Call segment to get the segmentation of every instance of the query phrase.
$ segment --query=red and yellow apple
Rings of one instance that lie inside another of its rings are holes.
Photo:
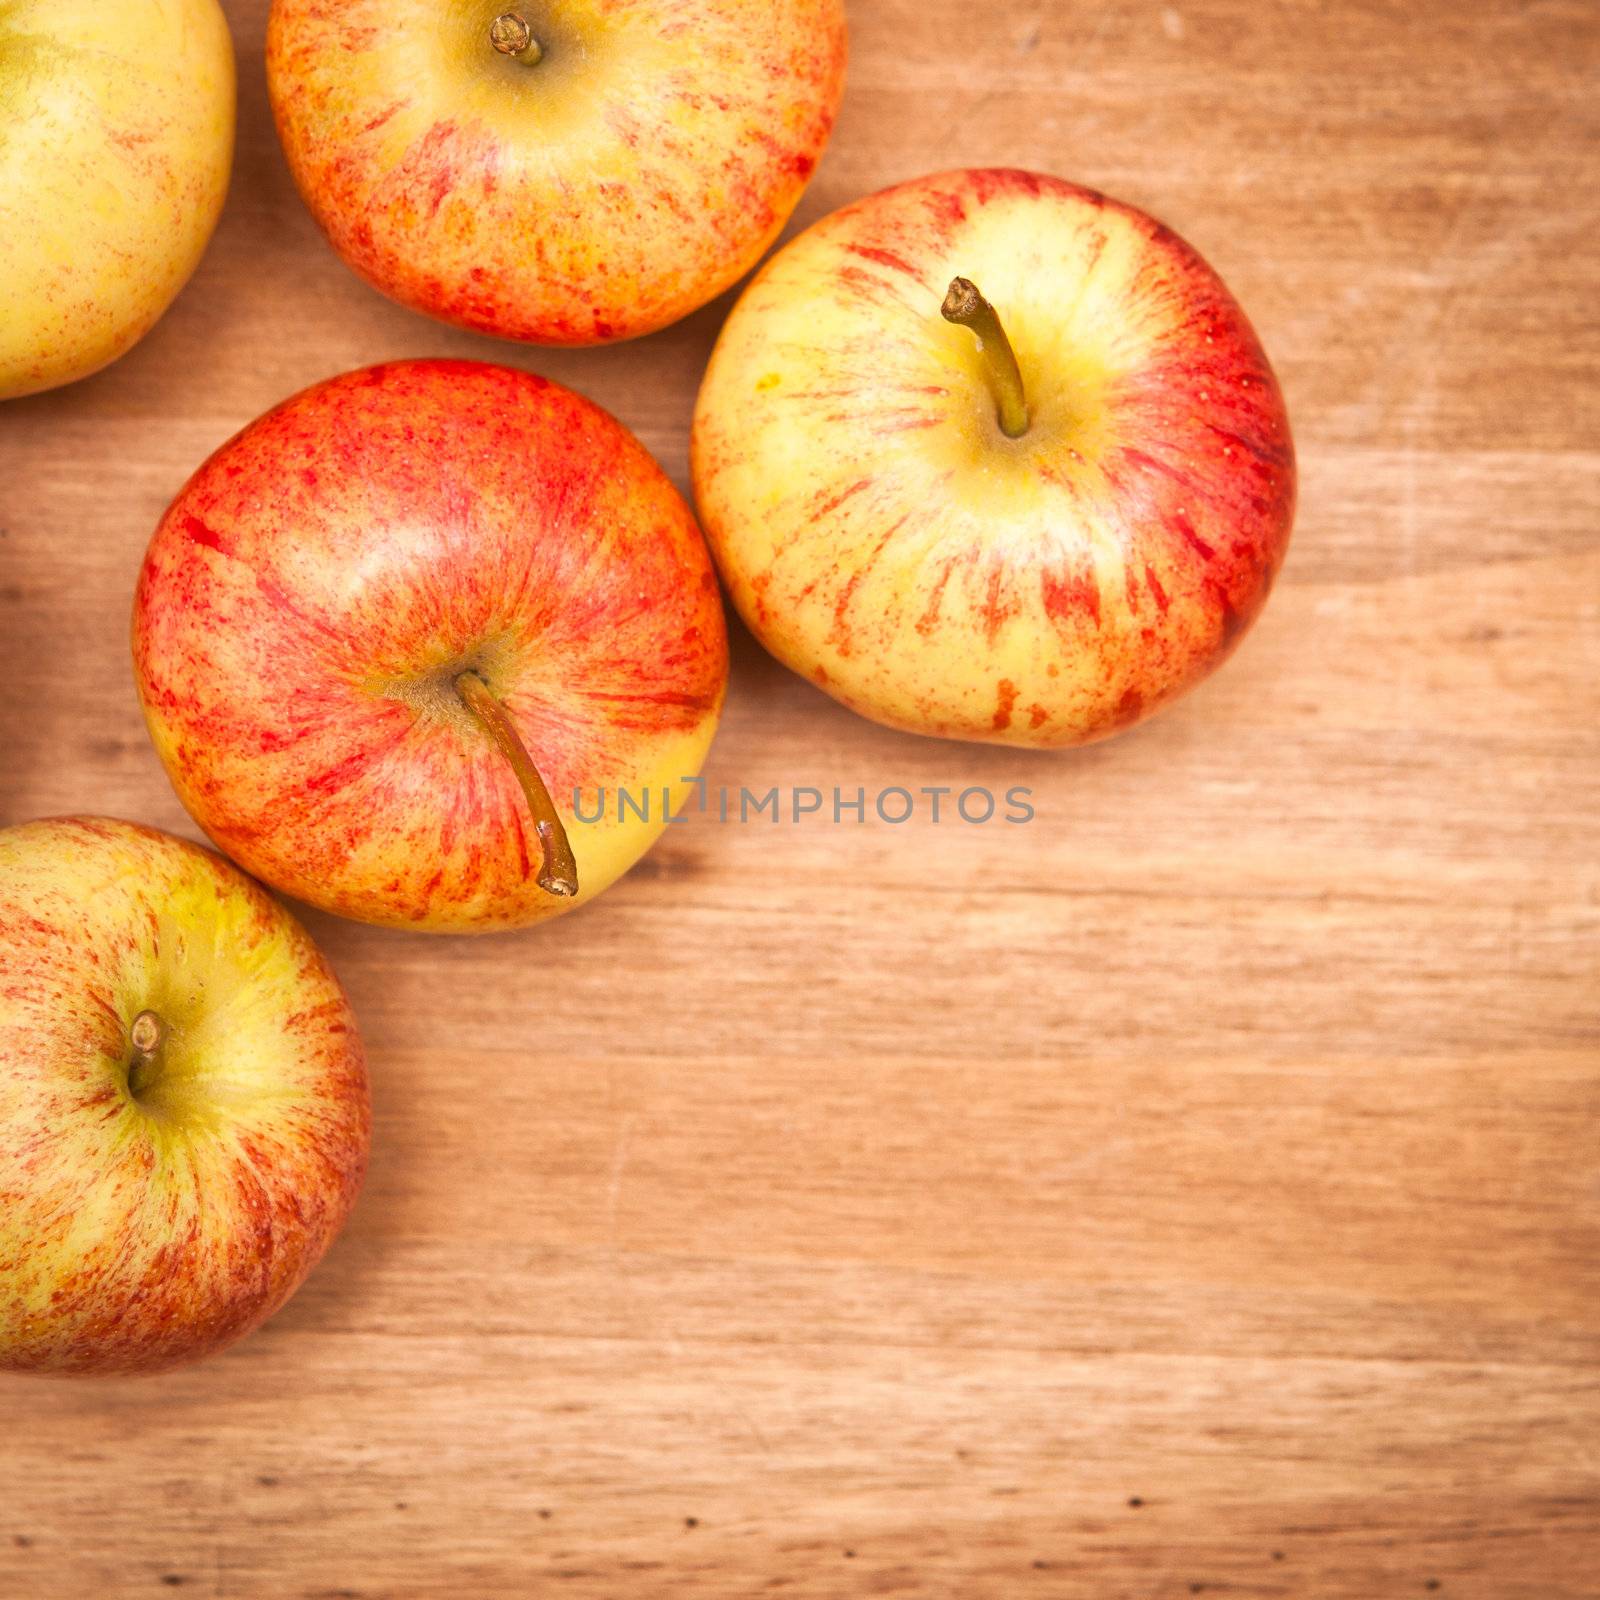
[[[153,326],[194,271],[221,213],[231,166],[234,124],[234,70],[230,33],[216,0],[11,0],[0,6],[0,400],[45,390],[88,376],[125,353]]]
[[[293,397],[221,448],[185,486],[154,534],[138,585],[132,634],[138,687],[154,743],[186,808],[222,850],[270,885],[336,913],[388,925],[455,931],[491,930],[537,921],[597,895],[641,857],[685,798],[713,739],[727,683],[727,645],[720,591],[693,513],[640,443],[612,417],[569,390],[518,370],[466,362],[414,360],[346,374]]]
[[[0,1370],[62,1375],[156,1372],[216,1351],[259,1325],[294,1293],[344,1224],[365,1174],[371,1122],[364,1055],[343,991],[307,936],[281,907],[230,865],[195,845],[133,824],[75,817],[0,829]]]
[[[739,612],[770,652],[854,710],[898,729],[956,738],[1055,748],[1101,738],[1138,721],[1198,682],[1225,658],[1262,607],[1289,542],[1297,482],[1288,420],[1278,384],[1245,314],[1196,251],[1145,213],[1054,178],[1013,170],[966,170],[918,180],[849,206],[820,222],[772,259],[740,299],[718,342],[699,399],[693,431],[693,481],[706,533]]]
[[[301,193],[341,257],[377,289],[409,307],[475,331],[546,345],[586,345],[651,333],[705,304],[751,270],[790,216],[827,142],[842,91],[846,46],[843,0],[308,0],[273,0],[266,47],[269,84],[282,143]]]

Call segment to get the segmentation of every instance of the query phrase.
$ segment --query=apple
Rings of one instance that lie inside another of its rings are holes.
[[[150,330],[192,274],[218,221],[229,181],[234,133],[234,66],[229,32],[217,0],[11,0],[0,6],[0,400],[41,391],[86,377],[122,355]]]
[[[278,1310],[298,1288],[345,1223],[365,1173],[371,1122],[364,1054],[345,995],[309,938],[284,909],[230,865],[197,845],[127,822],[68,817],[0,829],[0,1370],[58,1375],[158,1372],[209,1354],[240,1338]]]
[[[549,345],[590,345],[645,334],[680,319],[732,285],[755,265],[790,216],[827,143],[842,92],[847,38],[840,0],[290,0],[273,0],[266,43],[269,86],[282,143],[300,192],[339,254],[365,280],[404,305],[474,331]]]
[[[920,179],[859,202],[821,221],[771,260],[739,300],[718,342],[697,403],[692,442],[693,482],[706,533],[738,611],[771,653],[854,710],[899,730],[1041,748],[1076,745],[1125,729],[1194,685],[1225,658],[1260,611],[1288,545],[1295,499],[1295,462],[1283,397],[1249,321],[1216,275],[1190,246],[1141,211],[1052,177],[1012,170],[967,170]]]
[[[137,588],[132,638],[138,687],[153,741],[186,808],[222,850],[272,886],[338,914],[393,926],[476,932],[536,922],[596,896],[642,856],[686,797],[716,731],[729,670],[724,615],[711,561],[690,509],[640,443],[613,418],[571,391],[519,370],[459,361],[407,361],[342,375],[290,399],[222,447],[184,487],[152,538]]]

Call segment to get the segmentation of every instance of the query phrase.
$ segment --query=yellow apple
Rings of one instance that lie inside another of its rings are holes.
[[[71,817],[0,829],[0,1370],[61,1375],[159,1371],[213,1352],[255,1327],[293,1294],[343,1225],[363,1178],[371,1131],[365,1059],[348,1003],[328,966],[292,917],[235,868],[195,845],[130,823]]]
[[[851,708],[898,729],[969,740],[1058,748],[1108,736],[1167,704],[1223,661],[1262,607],[1288,544],[1295,500],[1294,456],[1283,396],[1240,305],[1195,250],[1145,213],[1059,179],[1023,171],[978,169],[932,176],[863,200],[823,220],[772,259],[742,297],[723,330],[700,395],[693,433],[693,477],[705,531],[739,612],[772,653]]]
[[[219,218],[231,168],[234,122],[234,69],[230,36],[216,0],[8,0],[0,6],[0,399],[42,391],[86,377],[124,354],[153,326],[193,273]]]
[[[842,91],[847,39],[841,0],[273,0],[266,47],[269,87],[286,155],[302,194],[339,254],[376,288],[405,305],[475,331],[543,344],[585,345],[649,333],[702,306],[751,270],[781,229],[821,157]]]

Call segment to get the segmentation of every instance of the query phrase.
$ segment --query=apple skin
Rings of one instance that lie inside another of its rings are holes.
[[[220,1350],[260,1324],[295,1292],[345,1223],[365,1175],[371,1119],[364,1054],[345,995],[311,941],[287,912],[228,863],[193,844],[129,822],[67,817],[0,829],[0,1370],[51,1375],[156,1373]],[[167,1025],[158,1075],[136,1095],[130,1085],[133,1020],[149,1008]]]
[[[592,899],[640,858],[663,829],[662,790],[681,806],[713,740],[726,688],[728,657],[721,594],[692,512],[640,443],[609,415],[575,393],[523,371],[460,361],[411,361],[348,373],[295,396],[223,446],[184,487],[153,536],[137,588],[132,638],[137,682],[151,736],[184,805],[220,848],[269,885],[335,913],[385,925],[442,931],[490,931],[539,921]],[[456,674],[475,668],[511,715],[561,814],[579,862],[579,896],[557,900],[534,881],[540,850],[512,771],[452,690]],[[619,810],[618,789],[652,800],[648,821]],[[605,790],[605,820],[576,822],[574,791],[592,820]]]
[[[13,0],[0,7],[0,400],[42,391],[83,378],[123,355],[156,323],[196,268],[221,213],[231,169],[235,107],[234,63],[229,31],[215,0]]]
[[[928,177],[861,201],[822,220],[772,259],[740,299],[718,342],[697,404],[692,447],[694,487],[707,536],[739,613],[771,653],[858,713],[905,731],[983,742],[1058,748],[1106,737],[1142,719],[1198,682],[1227,656],[1262,607],[1288,544],[1297,489],[1293,448],[1281,391],[1244,313],[1193,249],[1146,214],[1055,178],[1014,170],[969,170]],[[1018,440],[1005,437],[973,333],[941,320],[941,300],[956,275],[974,280],[1006,325],[1029,395],[1032,427]]]
[[[590,345],[647,334],[682,318],[733,285],[759,261],[793,211],[826,145],[842,93],[847,48],[843,0],[460,0],[273,0],[266,45],[269,86],[282,143],[301,193],[339,255],[375,288],[415,310],[481,333],[549,345]],[[489,42],[490,23],[506,10],[523,15],[546,50],[537,67],[495,52]]]

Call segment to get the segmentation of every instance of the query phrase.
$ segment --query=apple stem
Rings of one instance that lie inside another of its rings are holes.
[[[455,677],[454,686],[461,700],[509,762],[523,790],[542,849],[542,861],[538,884],[551,895],[570,898],[578,893],[577,866],[568,836],[545,783],[503,705],[476,671],[467,670]]]
[[[1006,436],[1013,439],[1022,437],[1029,428],[1029,415],[1024,385],[1014,350],[995,309],[970,280],[958,276],[952,281],[940,313],[949,322],[969,328],[976,336],[997,405],[1001,427]]]
[[[537,65],[543,58],[543,49],[525,18],[513,11],[496,16],[490,27],[490,41],[496,51],[516,58],[526,65]]]
[[[134,1018],[129,1031],[134,1057],[129,1069],[128,1085],[130,1093],[137,1097],[151,1087],[161,1047],[166,1037],[166,1025],[157,1013],[144,1009]]]

